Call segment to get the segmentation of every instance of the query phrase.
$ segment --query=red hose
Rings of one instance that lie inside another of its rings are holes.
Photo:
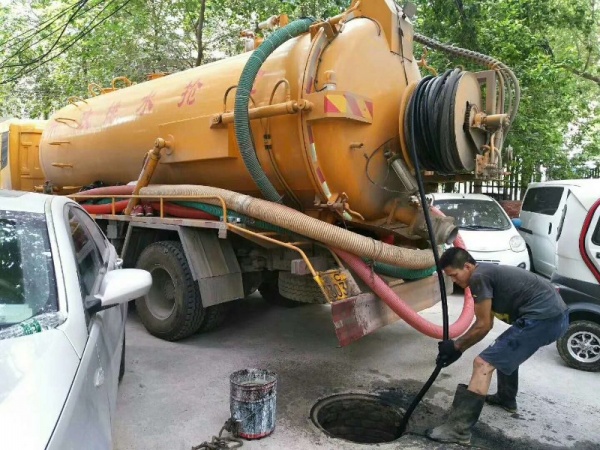
[[[80,192],[83,195],[105,195],[109,196],[116,195],[131,195],[135,186],[125,185],[121,185],[119,186],[107,186]],[[113,214],[112,204],[101,204],[97,205],[91,204],[82,204],[81,206],[90,214]],[[124,200],[115,202],[115,213],[121,213],[127,206],[129,200]]]
[[[194,219],[214,220],[218,220],[218,218],[210,214],[200,210],[166,202],[163,206],[163,211],[168,214],[175,217]],[[119,186],[109,186],[91,189],[81,192],[86,195],[105,195],[109,196],[118,195],[131,195],[134,189],[133,185],[123,185]],[[112,204],[93,205],[83,204],[82,206],[89,214],[112,214]],[[115,213],[121,213],[127,206],[129,200],[115,202]],[[152,202],[151,205],[156,212],[160,210],[160,202]]]
[[[90,214],[112,214],[113,212],[111,202],[106,204],[97,204],[99,205],[91,204],[82,204],[81,206]],[[124,200],[115,202],[114,207],[115,205],[115,214],[123,211],[127,206],[129,200]]]
[[[373,291],[378,296],[401,318],[407,323],[418,331],[433,338],[439,339],[443,339],[443,327],[432,323],[425,319],[416,312],[405,302],[376,274],[372,272],[371,268],[358,257],[342,250],[334,249],[335,253],[339,255],[344,261]],[[464,302],[462,311],[456,322],[449,327],[449,337],[453,339],[461,335],[468,329],[472,322],[474,315],[474,302],[469,288],[464,289]],[[459,234],[454,241],[455,246],[461,248],[465,248],[464,242]],[[435,215],[444,215],[438,210],[431,208]]]

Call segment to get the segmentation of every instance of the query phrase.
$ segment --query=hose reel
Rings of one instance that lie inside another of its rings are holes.
[[[418,163],[422,170],[433,171],[443,175],[470,172],[475,172],[477,176],[489,177],[495,175],[500,168],[488,163],[495,158],[486,155],[486,164],[477,163],[486,153],[499,153],[502,140],[502,131],[508,124],[507,114],[495,114],[495,111],[486,111],[481,94],[481,77],[471,72],[454,69],[436,77],[429,75],[406,88],[401,102],[399,122],[401,132],[400,139],[403,156],[409,167],[414,167],[410,150],[415,149],[419,159]],[[495,87],[486,84],[487,92],[494,93]]]

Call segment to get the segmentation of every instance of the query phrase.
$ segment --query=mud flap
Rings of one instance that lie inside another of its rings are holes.
[[[395,322],[401,319],[384,302],[372,293],[365,293],[345,300],[336,302],[332,304],[332,317],[337,337],[341,346],[345,346],[384,326]]]
[[[399,316],[383,301],[373,293],[362,293],[362,294],[332,303],[332,317],[337,337],[341,346],[345,346],[373,332],[382,327],[400,320]],[[437,276],[433,275],[424,279],[398,285],[392,287],[393,291],[409,305],[416,312],[429,308],[440,301],[440,293]],[[447,294],[452,293],[452,283],[447,283]]]

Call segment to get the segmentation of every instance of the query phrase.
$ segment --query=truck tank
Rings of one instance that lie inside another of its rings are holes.
[[[409,138],[406,112],[418,82],[422,79],[413,50],[413,26],[391,0],[363,0],[353,2],[349,10],[338,17],[312,25],[309,31],[287,41],[274,50],[260,67],[249,93],[249,115],[251,138],[260,167],[286,204],[314,216],[326,206],[345,201],[355,220],[369,222],[387,217],[394,197],[406,202],[414,190],[407,189],[393,173],[391,160],[399,160],[410,179],[411,158],[403,143]],[[262,196],[240,152],[233,111],[240,75],[256,53],[248,53],[120,89],[109,89],[105,93],[71,103],[52,116],[41,142],[40,159],[46,178],[57,188],[74,189],[99,179],[108,184],[125,183],[138,178],[145,155],[159,137],[168,143],[151,182],[159,184],[189,184],[214,186],[257,197]],[[467,130],[465,120],[475,121],[476,112],[484,113],[477,76],[466,73],[454,93],[458,99],[452,119],[452,139],[457,142],[461,163],[456,172],[474,171],[476,158],[493,134],[480,123]]]

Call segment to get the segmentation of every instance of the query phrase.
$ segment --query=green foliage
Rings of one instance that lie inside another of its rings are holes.
[[[600,84],[580,75],[600,76],[600,10],[600,3],[596,0],[470,0],[424,0],[417,1],[418,11],[416,27],[419,32],[445,42],[484,53],[499,59],[513,69],[520,83],[522,94],[519,113],[506,142],[514,148],[518,157],[512,169],[523,173],[525,183],[532,178],[540,178],[540,167],[548,168],[547,176],[555,179],[582,175],[585,170],[584,162],[600,158],[599,138],[600,124],[599,104]],[[445,54],[429,54],[429,63],[440,70],[460,64],[475,70],[469,62],[449,60]]]
[[[143,81],[149,73],[179,71],[194,67],[199,50],[196,29],[203,0],[89,0],[67,27],[57,46],[51,46],[77,5],[71,0],[50,1],[46,0],[13,0],[11,6],[0,6],[0,21],[3,25],[0,32],[0,117],[46,117],[55,109],[65,104],[70,96],[88,97],[88,84],[93,83],[107,87],[115,77],[126,76],[133,82]],[[203,24],[202,59],[203,63],[240,53],[244,47],[239,33],[245,30],[255,31],[259,22],[271,16],[286,13],[293,19],[302,16],[328,17],[344,10],[348,2],[344,0],[283,1],[279,0],[250,1],[242,0],[206,0],[206,10]],[[104,18],[106,19],[83,37],[79,35]],[[47,61],[40,65],[35,61],[49,51]],[[63,16],[56,18],[57,13],[66,12]]]

